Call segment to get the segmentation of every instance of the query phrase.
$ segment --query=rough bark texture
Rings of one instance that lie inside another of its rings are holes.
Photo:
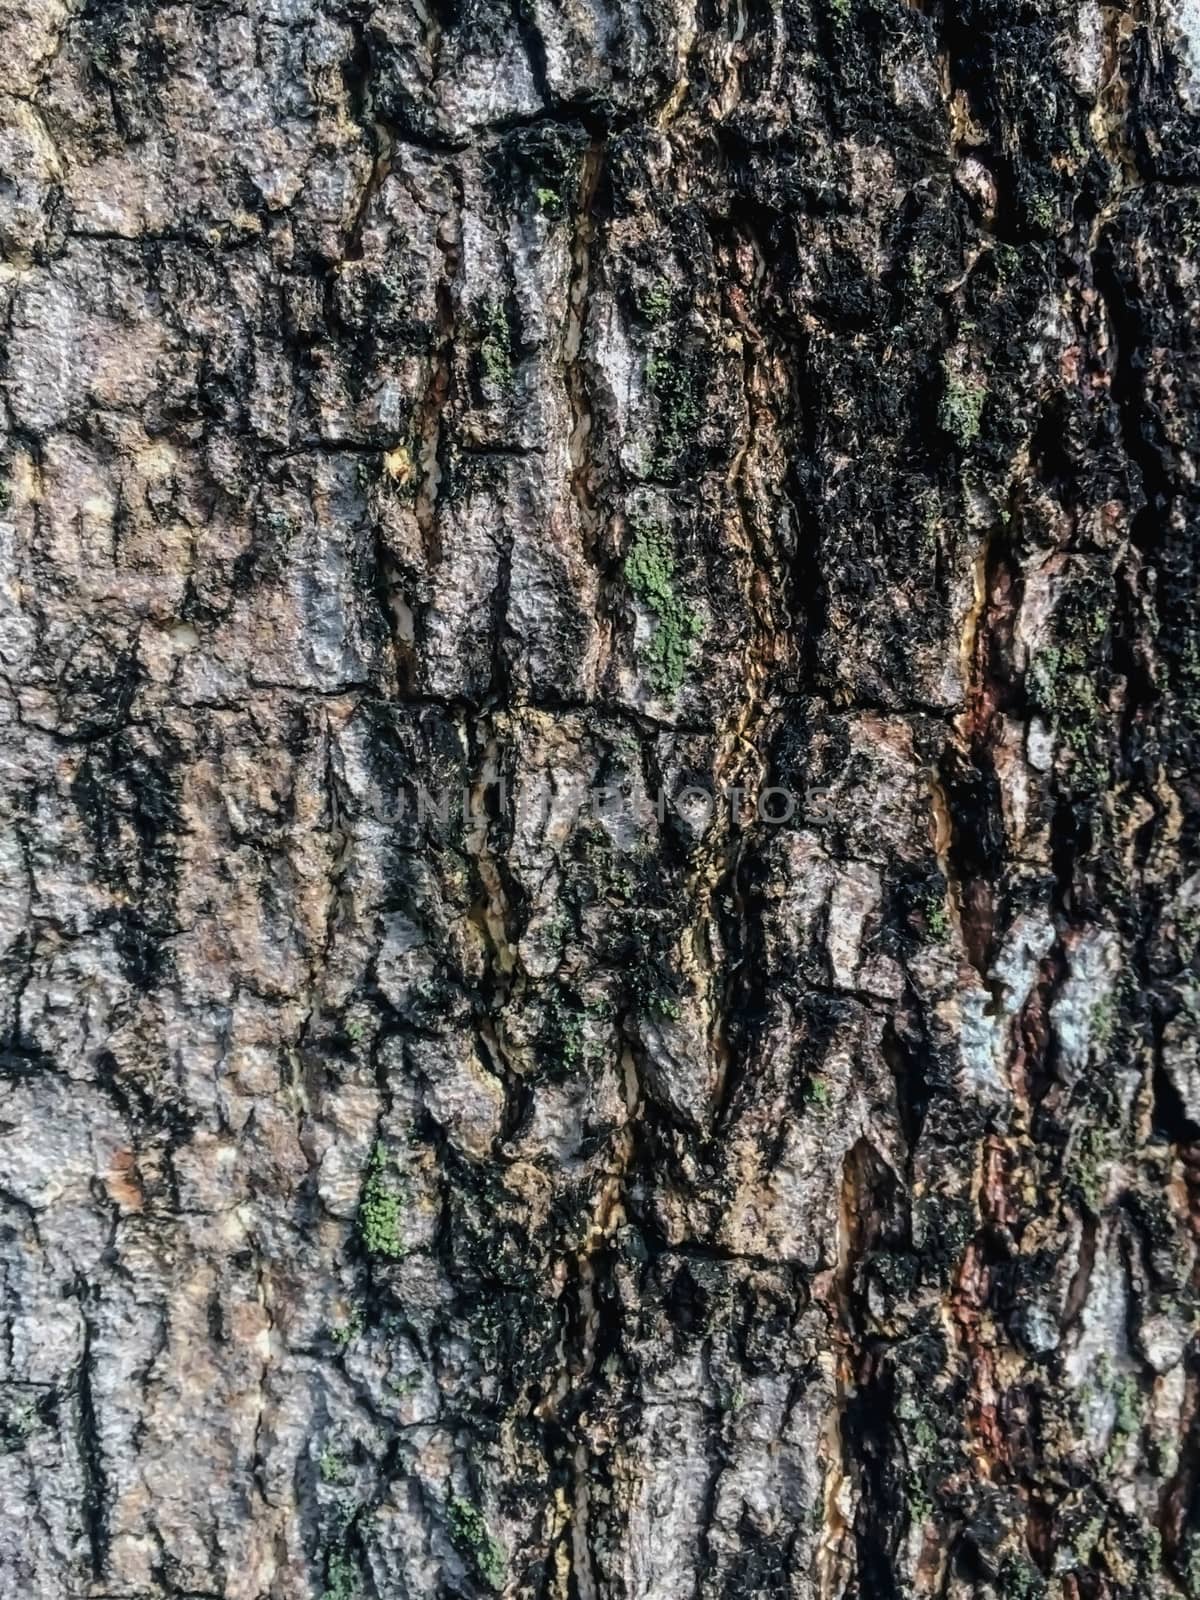
[[[0,907],[1,1595],[39,1599],[376,1600],[497,1594],[577,1600],[1200,1597],[1200,1358],[1194,1341],[1200,1176],[1197,527],[1200,22],[1195,2],[1038,0],[0,0],[0,305],[4,319]],[[646,819],[574,809],[573,783],[652,795],[717,783],[798,795],[790,823],[682,802]],[[473,790],[483,820],[412,806],[416,786]]]

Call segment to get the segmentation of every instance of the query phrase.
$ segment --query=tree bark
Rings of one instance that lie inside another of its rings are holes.
[[[0,1594],[46,1600],[390,1600],[495,1594],[553,1600],[1200,1597],[1200,1355],[1195,1344],[1200,1166],[1197,531],[1200,526],[1200,23],[1193,0],[927,0],[177,0],[0,0],[0,301],[3,307],[0,1203],[5,1304],[0,1354]]]

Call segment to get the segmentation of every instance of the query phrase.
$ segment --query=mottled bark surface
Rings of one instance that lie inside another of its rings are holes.
[[[580,1600],[1200,1597],[1200,1357],[1195,1342],[1200,1169],[1197,528],[1200,14],[1079,0],[0,0],[0,301],[4,322],[0,561],[0,1264],[0,1595],[45,1600],[379,1600],[496,1594]],[[790,822],[675,804],[645,820],[576,808],[572,785],[654,796],[715,783],[795,794]],[[483,820],[413,808],[414,785],[474,792]]]

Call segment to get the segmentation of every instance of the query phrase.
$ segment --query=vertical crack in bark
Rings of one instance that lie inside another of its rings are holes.
[[[780,674],[790,666],[791,618],[771,588],[771,577],[782,584],[784,562],[775,546],[774,529],[762,526],[758,456],[780,432],[770,398],[770,350],[747,301],[762,292],[767,266],[758,240],[750,226],[729,233],[724,260],[731,280],[726,286],[724,310],[740,331],[740,377],[745,434],[726,474],[726,487],[734,495],[738,544],[746,568],[746,613],[755,628],[744,652],[744,676],[738,704],[719,726],[712,781],[717,796],[730,795],[716,804],[718,826],[687,883],[688,901],[699,909],[692,944],[704,974],[706,1002],[709,1008],[708,1042],[714,1065],[711,1122],[717,1128],[730,1102],[736,1071],[728,1027],[742,982],[741,957],[747,947],[747,903],[739,877],[750,837],[744,813],[756,803],[769,772],[767,751],[778,698]],[[723,950],[725,971],[722,976],[710,931],[723,925],[737,929],[739,953],[735,961]]]
[[[556,95],[550,83],[545,39],[538,24],[533,0],[509,0],[518,32],[522,42],[536,89],[544,107],[549,111],[558,106],[560,97]]]
[[[438,318],[437,337],[428,384],[414,417],[419,481],[414,503],[414,513],[421,536],[426,567],[431,570],[442,562],[443,555],[438,517],[438,500],[442,471],[439,457],[442,439],[442,413],[450,394],[455,324],[452,287],[459,271],[461,242],[461,221],[464,203],[460,179],[456,179],[458,186],[458,214],[453,223],[444,218],[437,231],[436,242],[445,267],[435,289]]]
[[[90,1292],[82,1283],[78,1288],[83,1329],[82,1349],[76,1376],[82,1471],[84,1490],[84,1512],[93,1578],[99,1581],[104,1579],[108,1547],[108,1516],[107,1483],[93,1387],[92,1350],[94,1335],[91,1321],[83,1310],[83,1296]]]
[[[1019,602],[1019,582],[1000,530],[991,531],[977,560],[976,601],[965,626],[963,652],[970,662],[966,708],[955,724],[954,740],[943,757],[935,788],[935,812],[965,952],[986,987],[993,986],[991,966],[996,947],[998,878],[1004,858],[1004,828],[994,754],[1002,734],[1001,716],[1011,701],[1013,624]]]
[[[568,291],[567,322],[563,348],[563,359],[572,423],[568,439],[571,491],[577,508],[584,547],[592,561],[596,560],[601,521],[593,490],[591,435],[595,417],[590,401],[582,351],[588,317],[588,296],[592,249],[598,232],[593,209],[605,158],[606,140],[594,136],[583,155],[578,201],[571,247],[571,279]]]
[[[522,968],[518,951],[512,939],[512,912],[504,880],[502,857],[494,852],[491,845],[487,795],[497,789],[502,779],[503,755],[499,738],[490,718],[484,718],[482,725],[463,731],[476,773],[470,788],[465,849],[483,893],[472,907],[471,918],[482,934],[488,954],[487,984],[491,1010],[501,1011],[513,993],[513,983],[519,983]],[[487,1038],[500,1061],[505,1058],[495,1029],[489,1027]]]
[[[361,259],[363,254],[363,237],[372,204],[378,196],[391,170],[394,153],[393,135],[383,123],[376,121],[370,125],[375,148],[371,168],[363,187],[349,231],[343,257],[344,262]]]

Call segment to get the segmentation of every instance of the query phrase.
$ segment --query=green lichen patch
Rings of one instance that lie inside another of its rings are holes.
[[[558,990],[553,990],[548,1001],[549,1021],[549,1048],[562,1074],[570,1074],[582,1066],[585,1059],[585,1015],[575,1006],[570,996]]]
[[[337,1494],[325,1506],[318,1557],[324,1574],[325,1587],[320,1600],[358,1600],[362,1593],[361,1573],[351,1547],[354,1529],[363,1508],[353,1494],[344,1491]]]
[[[652,614],[655,620],[654,632],[647,650],[648,672],[656,691],[671,700],[679,691],[692,656],[695,641],[702,631],[700,621],[676,592],[676,567],[670,540],[662,528],[654,523],[634,523],[634,541],[624,561],[624,575],[634,595]]]
[[[637,293],[635,297],[636,310],[643,321],[654,327],[658,327],[667,321],[671,315],[674,303],[674,294],[669,280],[660,277]]]
[[[1112,1423],[1108,1444],[1103,1457],[1105,1470],[1114,1471],[1119,1467],[1124,1456],[1127,1443],[1142,1431],[1142,1397],[1136,1378],[1132,1373],[1116,1371],[1108,1353],[1101,1353],[1091,1370],[1091,1376],[1078,1390],[1074,1400],[1075,1424],[1080,1434],[1086,1436],[1095,1426],[1094,1409],[1098,1400],[1111,1407]]]
[[[1114,1388],[1114,1400],[1115,1410],[1113,1434],[1108,1456],[1110,1463],[1115,1464],[1119,1459],[1125,1441],[1137,1433],[1141,1424],[1141,1406],[1140,1393],[1136,1380],[1127,1373],[1115,1381]]]
[[[1053,194],[1042,191],[1034,193],[1028,197],[1025,209],[1029,225],[1038,235],[1048,236],[1054,233],[1058,220],[1058,211]]]
[[[1181,1544],[1176,1563],[1182,1579],[1184,1590],[1190,1600],[1200,1600],[1200,1529],[1189,1529]]]
[[[944,879],[926,885],[918,902],[926,940],[931,943],[945,942],[950,930],[950,920],[947,906]]]
[[[354,1305],[346,1322],[334,1326],[330,1331],[330,1337],[334,1345],[340,1350],[346,1349],[362,1332],[364,1327],[364,1314],[361,1306]]]
[[[539,213],[550,222],[560,222],[570,215],[580,188],[581,168],[588,142],[587,134],[578,127],[551,124],[515,129],[502,140],[500,148],[487,163],[505,203],[520,213],[525,212],[531,197]]]
[[[949,937],[952,924],[947,882],[943,873],[931,862],[924,866],[907,869],[889,889],[888,920],[904,938],[916,945],[940,944]]]
[[[1091,1213],[1098,1215],[1102,1208],[1108,1172],[1115,1155],[1116,1139],[1112,1129],[1088,1124],[1082,1131],[1066,1173],[1067,1191],[1073,1190]]]
[[[986,386],[979,380],[965,377],[943,364],[945,384],[939,405],[938,420],[943,431],[952,438],[961,449],[968,449],[979,437],[984,407],[987,396]]]
[[[655,1022],[676,1022],[683,1015],[680,1003],[672,987],[674,980],[667,965],[649,949],[638,950],[628,975],[627,986],[631,1004],[636,1011]]]
[[[810,1105],[819,1110],[824,1110],[828,1108],[830,1101],[830,1092],[827,1084],[821,1077],[813,1076],[808,1079],[803,1090],[803,1098],[806,1104]]]
[[[37,1431],[39,1423],[38,1412],[32,1402],[25,1398],[5,1396],[0,1402],[0,1456],[16,1453],[24,1448],[31,1436]]]
[[[594,1033],[599,1018],[592,1007],[570,986],[552,980],[530,1003],[530,1011],[539,1015],[536,1037],[536,1052],[540,1073],[547,1081],[561,1081],[586,1068],[595,1058],[597,1048]]]
[[[325,1445],[318,1458],[318,1472],[322,1482],[335,1485],[346,1482],[350,1475],[348,1466],[341,1454],[332,1445]]]
[[[352,1558],[341,1551],[333,1551],[327,1556],[325,1568],[326,1587],[322,1595],[322,1600],[358,1600],[361,1590],[358,1570]]]
[[[1001,1564],[997,1590],[1004,1600],[1040,1600],[1046,1593],[1046,1583],[1042,1576],[1027,1559],[1010,1553],[1005,1556]]]
[[[572,842],[571,870],[567,888],[570,902],[577,907],[589,906],[604,902],[616,905],[627,905],[634,896],[637,886],[635,873],[636,859],[628,852],[617,849],[602,827],[589,818],[575,832]]]
[[[504,1549],[490,1533],[483,1515],[471,1502],[455,1496],[448,1505],[448,1520],[451,1537],[457,1549],[472,1562],[480,1578],[492,1589],[498,1590],[503,1586],[507,1565]]]
[[[360,1201],[357,1220],[360,1237],[367,1252],[373,1257],[396,1260],[403,1256],[404,1250],[400,1235],[400,1220],[404,1202],[399,1191],[387,1178],[388,1160],[383,1145],[377,1141],[370,1156]]]
[[[478,364],[481,381],[488,387],[503,394],[511,390],[514,371],[512,335],[506,308],[500,299],[487,299],[480,303],[476,318],[478,340]]]
[[[1055,714],[1065,719],[1064,734],[1069,744],[1076,746],[1085,741],[1088,728],[1095,721],[1100,709],[1094,681],[1084,674],[1086,662],[1080,649],[1072,644],[1048,647],[1040,654],[1033,666],[1033,689],[1039,703]]]
[[[1120,1096],[1114,1085],[1098,1071],[1078,1089],[1072,1133],[1064,1151],[1062,1177],[1065,1194],[1077,1204],[1083,1204],[1093,1215],[1099,1215],[1103,1207],[1113,1165],[1124,1158],[1129,1140],[1129,1131]],[[1097,1069],[1114,1054],[1110,1045],[1099,1047],[1099,1054],[1093,1057]],[[1152,1219],[1146,1216],[1144,1223],[1148,1231],[1153,1229]],[[1136,1208],[1138,1196],[1130,1195],[1130,1206]],[[1168,1226],[1168,1234],[1173,1237],[1174,1229]]]
[[[675,473],[695,438],[701,414],[697,376],[687,358],[673,351],[660,351],[650,356],[646,368],[647,386],[654,405],[657,419],[656,443],[651,460],[651,471],[654,477],[666,478]]]
[[[925,1391],[914,1386],[903,1388],[895,1402],[895,1419],[898,1438],[902,1445],[903,1463],[900,1473],[905,1506],[911,1526],[920,1526],[926,1521],[940,1501],[944,1482],[955,1470],[959,1458],[944,1400],[936,1391]]]
[[[1100,597],[1074,596],[1063,608],[1058,620],[1059,640],[1039,652],[1029,671],[1028,687],[1031,700],[1055,722],[1061,744],[1071,753],[1073,778],[1086,787],[1096,787],[1104,781],[1109,767],[1103,753],[1104,680],[1106,668],[1104,645],[1110,622],[1109,610]]]
[[[1142,1417],[1141,1393],[1135,1377],[1130,1373],[1115,1372],[1111,1359],[1103,1353],[1097,1362],[1095,1372],[1095,1388],[1111,1399],[1113,1410],[1113,1421],[1110,1439],[1104,1458],[1105,1468],[1115,1471],[1123,1456],[1126,1443],[1140,1432]]]

